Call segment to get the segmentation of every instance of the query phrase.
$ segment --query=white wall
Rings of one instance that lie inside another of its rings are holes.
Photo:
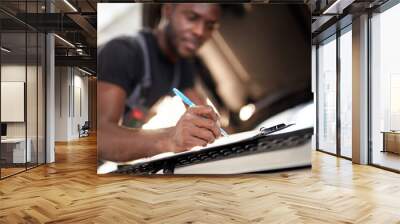
[[[88,78],[87,76],[83,77],[79,74],[80,75],[76,75],[76,71],[75,69],[74,81],[73,86],[74,84],[74,90],[72,98],[74,99],[74,107],[72,108],[71,133],[72,138],[77,138],[79,137],[78,128],[77,129],[78,124],[83,125],[85,121],[88,121]]]
[[[88,77],[83,75],[80,71],[75,68],[67,67],[56,67],[56,75],[55,108],[55,141],[67,141],[79,138],[78,128],[78,124],[83,125],[88,119]],[[80,105],[81,107],[81,113],[80,110]]]
[[[29,64],[26,68],[25,64],[3,64],[1,67],[1,81],[22,82],[26,83],[26,107],[25,105],[21,108],[23,113],[26,113],[26,120],[22,122],[7,122],[7,137],[12,138],[23,138],[27,136],[31,143],[30,147],[32,152],[32,161],[36,163],[36,158],[39,158],[39,163],[44,163],[44,144],[45,146],[44,137],[45,132],[44,129],[45,124],[44,111],[44,79],[43,81],[44,76],[41,66],[37,67]],[[1,110],[11,110],[11,108],[2,107]],[[2,95],[2,98],[7,96]],[[37,157],[37,152],[40,155]]]
[[[1,68],[1,81],[16,81],[25,82],[25,76],[26,72],[25,69],[26,69],[25,65],[2,65]],[[9,122],[11,123],[7,123],[7,136],[10,137],[25,137],[25,123],[23,122]],[[8,108],[1,108],[1,110],[5,110]],[[28,70],[33,69],[30,67],[28,67]]]
[[[68,102],[69,98],[68,94],[69,82],[69,73],[67,72],[70,70],[66,67],[56,67],[55,70],[55,128],[55,141],[68,141],[68,123],[67,125],[69,114],[68,110],[69,104]]]
[[[13,65],[1,65],[1,81],[11,81],[26,82],[25,78],[26,72],[26,68],[29,76],[31,74],[36,74],[36,67],[31,66],[25,67],[25,65],[19,65],[15,64]],[[25,122],[7,122],[7,137],[25,137]],[[27,96],[31,98],[36,96],[36,89],[27,89],[35,92],[28,91]],[[36,114],[34,114],[35,117],[31,117],[32,113],[28,113],[28,121],[36,120]],[[32,101],[32,99],[27,99],[28,103]],[[1,110],[7,110],[7,108],[1,108]],[[28,125],[28,128],[33,126],[32,125]],[[36,85],[36,82],[32,84]],[[36,103],[35,106],[36,108]]]

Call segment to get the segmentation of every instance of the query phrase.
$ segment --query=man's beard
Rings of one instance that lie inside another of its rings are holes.
[[[167,47],[171,50],[173,54],[174,54],[178,57],[181,57],[179,53],[178,48],[176,41],[177,37],[175,31],[173,29],[171,24],[170,23],[165,27],[166,41]]]

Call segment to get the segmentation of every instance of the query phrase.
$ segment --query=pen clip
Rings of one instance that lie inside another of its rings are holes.
[[[288,125],[286,125],[282,123],[283,124],[280,124],[270,127],[267,128],[263,127],[260,128],[260,131],[262,135],[267,135],[280,130],[286,127],[288,127]]]

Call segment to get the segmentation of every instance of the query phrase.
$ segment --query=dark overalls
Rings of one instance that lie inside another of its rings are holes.
[[[144,73],[142,78],[140,82],[135,87],[131,93],[128,97],[125,104],[125,111],[122,124],[127,127],[140,128],[146,122],[146,118],[148,114],[150,107],[147,102],[147,98],[149,94],[151,85],[151,66],[149,53],[147,45],[144,37],[142,33],[139,33],[136,37],[132,37],[131,41],[137,42],[142,50],[143,52],[144,70],[143,68]],[[178,87],[181,77],[180,66],[179,62],[175,64],[174,69],[173,80],[170,89]]]

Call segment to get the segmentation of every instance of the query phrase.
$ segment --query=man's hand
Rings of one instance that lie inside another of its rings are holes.
[[[190,107],[180,119],[177,124],[172,130],[170,139],[171,147],[170,145],[172,151],[178,152],[187,150],[196,146],[204,146],[212,142],[221,135],[220,130],[218,119],[218,116],[210,106],[196,106],[194,107]]]
[[[98,130],[97,135],[99,158],[106,160],[120,162],[124,162],[151,156],[168,151],[173,151],[177,152],[187,150],[195,146],[204,145],[212,141],[220,135],[220,130],[218,124],[218,117],[211,107],[205,106],[200,106],[189,108],[179,121],[176,127],[153,130],[135,129],[131,129],[119,126],[118,122],[125,107],[126,92],[120,87],[100,80],[97,85],[98,89],[98,104],[99,108],[98,117]]]

